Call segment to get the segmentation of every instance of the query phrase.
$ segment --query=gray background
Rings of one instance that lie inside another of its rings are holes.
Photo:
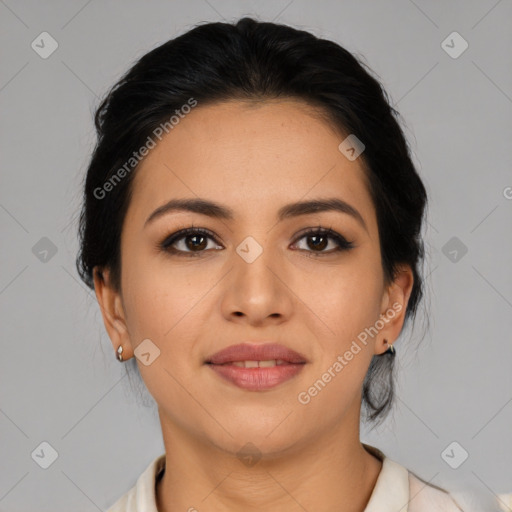
[[[512,181],[510,143],[512,139],[512,3],[508,0],[443,2],[425,1],[251,1],[203,0],[172,2],[28,1],[0,0],[2,64],[0,74],[1,186],[0,190],[1,256],[0,275],[1,345],[0,372],[0,511],[103,511],[128,489],[151,460],[164,451],[155,407],[142,407],[136,400],[123,366],[116,361],[93,294],[80,282],[73,265],[77,249],[76,219],[80,203],[80,185],[95,139],[92,116],[101,96],[137,58],[158,45],[204,21],[234,20],[243,15],[290,24],[336,41],[363,58],[378,75],[404,119],[413,154],[431,197],[427,230],[427,299],[432,317],[429,332],[420,344],[422,328],[398,340],[399,385],[396,411],[377,431],[362,431],[362,440],[380,448],[384,453],[437,485],[470,485],[487,495],[512,491],[512,283],[511,260]],[[455,440],[470,454],[466,462],[452,470],[440,454]],[[46,440],[59,455],[49,469],[42,469],[30,456]],[[440,44],[455,30],[470,44],[458,58],[450,57]],[[45,30],[58,42],[58,49],[45,60],[30,45]],[[42,253],[49,241],[58,252]]]

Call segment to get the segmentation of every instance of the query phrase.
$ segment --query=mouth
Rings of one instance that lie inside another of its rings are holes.
[[[250,363],[254,367],[254,362],[263,363],[269,363],[274,362],[284,364],[305,364],[307,361],[303,355],[291,349],[279,344],[267,343],[263,344],[247,343],[230,346],[210,356],[205,362],[207,364],[222,365],[228,363],[245,362]]]
[[[274,387],[290,379],[300,373],[307,362],[304,356],[282,345],[272,344],[245,344],[234,345],[212,355],[205,362],[218,376],[240,388],[251,391],[263,391]]]
[[[247,368],[262,368],[279,366],[283,365],[298,364],[306,364],[304,363],[293,363],[281,359],[273,360],[254,360],[234,361],[226,362],[228,363],[217,364],[218,366],[224,366],[231,365],[236,367]],[[211,362],[205,364],[216,364]]]

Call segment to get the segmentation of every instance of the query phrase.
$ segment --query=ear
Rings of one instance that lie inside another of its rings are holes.
[[[413,272],[409,265],[405,264],[399,267],[399,271],[393,282],[389,285],[384,294],[381,305],[381,314],[380,319],[385,326],[380,330],[378,339],[375,346],[375,353],[380,354],[384,352],[389,348],[387,343],[392,344],[398,337],[402,329],[404,323],[406,310],[407,306],[414,282]]]
[[[110,269],[102,269],[94,266],[93,273],[95,292],[101,311],[105,327],[112,343],[115,352],[117,352],[118,346],[123,345],[123,360],[129,359],[133,354],[125,319],[125,315],[120,294],[113,286],[111,282],[110,273]]]

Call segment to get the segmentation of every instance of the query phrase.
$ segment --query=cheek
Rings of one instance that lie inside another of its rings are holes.
[[[379,318],[382,293],[382,275],[379,269],[371,266],[361,258],[354,258],[350,264],[337,266],[317,273],[311,278],[305,278],[301,280],[299,296],[304,297],[310,307],[337,335],[346,340],[348,336],[356,335],[358,331],[374,323]]]
[[[172,320],[179,305],[179,301],[175,298],[177,289],[181,286],[180,281],[173,278],[162,264],[162,259],[150,253],[153,249],[134,243],[131,239],[127,239],[123,247],[122,278],[123,295],[125,300],[126,317],[130,333],[149,337],[148,330],[154,335],[162,332],[165,328],[169,329],[173,325],[168,325]]]
[[[123,294],[125,298],[126,318],[130,336],[135,344],[146,338],[155,339],[156,343],[167,351],[176,350],[176,344],[170,342],[174,339],[180,339],[180,346],[184,346],[186,341],[203,322],[200,316],[206,302],[204,297],[215,285],[218,280],[218,271],[206,263],[183,262],[167,259],[165,255],[148,254],[132,252],[126,259],[123,278]]]
[[[126,292],[126,318],[129,332],[131,337],[135,337],[134,341],[137,343],[137,338],[153,338],[163,344],[166,338],[171,337],[179,326],[180,319],[188,318],[187,313],[190,313],[197,298],[197,294],[191,293],[190,287],[184,286],[179,280],[169,281],[158,277],[158,275],[144,272],[139,274],[136,280],[132,281],[131,285]]]

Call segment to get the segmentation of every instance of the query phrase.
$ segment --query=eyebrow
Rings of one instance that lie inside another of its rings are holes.
[[[305,201],[301,201],[285,205],[278,210],[277,217],[279,221],[303,215],[327,211],[337,211],[351,216],[355,219],[368,231],[367,227],[363,218],[357,209],[348,203],[338,198],[327,198]],[[172,199],[152,212],[145,222],[144,226],[158,218],[166,214],[177,211],[183,211],[196,213],[223,220],[234,220],[234,212],[229,208],[212,201],[200,198],[191,198],[189,199]]]

